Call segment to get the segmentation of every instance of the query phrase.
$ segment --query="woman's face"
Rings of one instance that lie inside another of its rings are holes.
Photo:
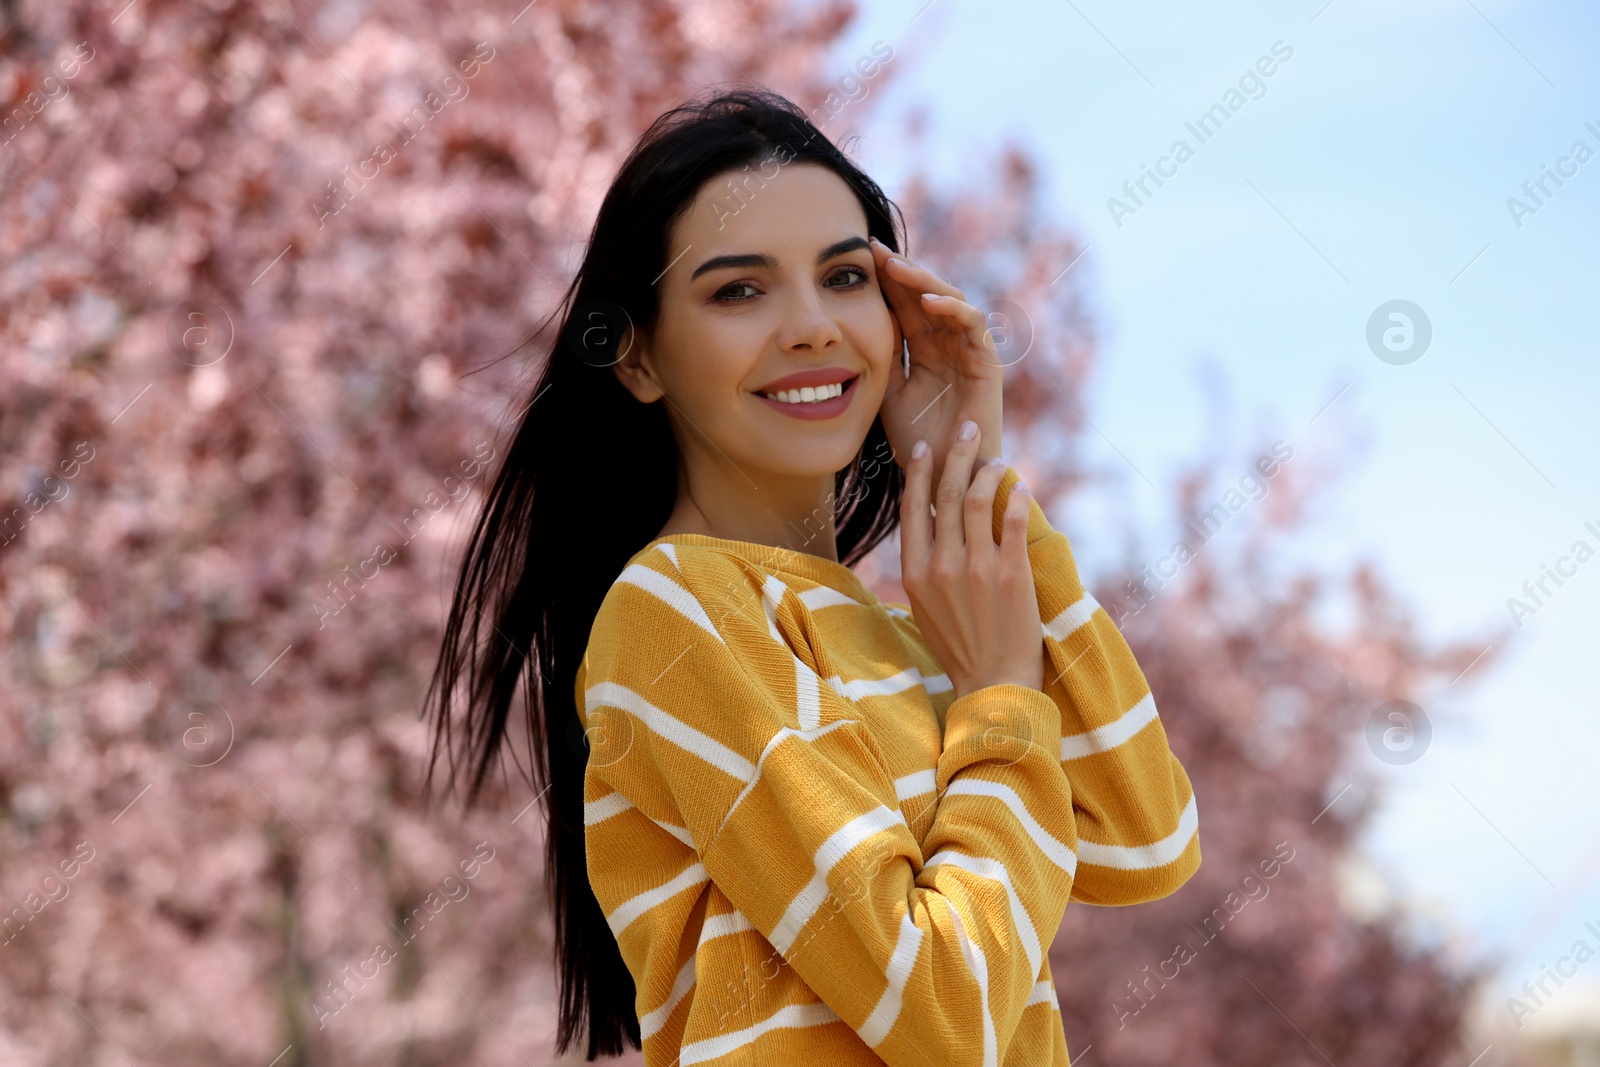
[[[660,309],[655,329],[639,340],[645,373],[618,368],[629,388],[646,403],[664,394],[680,448],[720,454],[745,474],[832,475],[854,460],[878,412],[891,368],[898,372],[899,331],[879,288],[863,208],[846,183],[834,172],[818,164],[792,163],[768,178],[776,164],[727,172],[709,180],[674,226],[666,249],[669,266],[658,282]],[[811,387],[824,397],[842,385],[843,394],[820,403],[795,400],[786,388]],[[782,390],[790,403],[762,395]]]

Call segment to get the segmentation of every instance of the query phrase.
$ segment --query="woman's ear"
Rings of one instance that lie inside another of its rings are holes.
[[[666,394],[655,375],[648,349],[648,341],[644,332],[635,325],[630,324],[621,342],[622,355],[613,366],[614,372],[624,387],[642,403],[652,403]]]

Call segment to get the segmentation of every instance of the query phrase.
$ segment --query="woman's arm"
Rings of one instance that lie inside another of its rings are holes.
[[[697,883],[702,870],[821,1000],[890,1065],[997,1063],[1028,1006],[1070,894],[1077,862],[1072,791],[1056,750],[1061,727],[1058,705],[1039,690],[1016,684],[985,685],[951,703],[935,775],[940,804],[922,851],[904,820],[883,755],[850,704],[796,658],[771,622],[786,593],[716,551],[677,548],[675,561],[655,552],[626,569],[605,599],[594,627],[580,685],[586,726],[602,714],[608,723],[602,743],[590,748],[586,796],[613,791],[659,824],[682,825],[698,859],[682,870],[641,871],[628,855],[591,857],[590,878],[632,967],[653,950],[633,924]],[[718,1035],[688,1032],[685,1045]]]
[[[1068,538],[1051,526],[1037,500],[1030,497],[1027,542],[1040,609],[1047,658],[1045,691],[1059,708],[1063,731],[1059,756],[1073,787],[1080,864],[1072,898],[1096,905],[1128,905],[1161,898],[1175,891],[1197,871],[1201,858],[1194,790],[1177,756],[1171,751],[1145,676],[1115,622],[1081,584]],[[998,542],[1005,505],[1020,473],[1008,466],[994,500],[994,533]]]
[[[1066,537],[1051,528],[1037,501],[1028,499],[1027,539],[1046,646],[1045,691],[1060,709],[1064,733],[1060,756],[1073,785],[1083,866],[1074,887],[1074,898],[1096,904],[1130,904],[1170,895],[1198,869],[1200,855],[1192,788],[1181,765],[1169,749],[1143,674],[1116,626],[1081,585]],[[953,452],[958,424],[970,417],[980,429],[979,462],[998,457],[1003,421],[1003,369],[986,314],[966,302],[963,293],[943,279],[874,243],[877,277],[897,323],[896,351],[902,336],[911,359],[910,378],[891,375],[880,415],[894,452],[909,455],[916,440],[926,438],[936,459],[933,481],[940,481],[942,457]],[[994,541],[1002,544],[1002,518],[1018,472],[1009,465],[994,499]],[[933,407],[948,391],[949,401]]]

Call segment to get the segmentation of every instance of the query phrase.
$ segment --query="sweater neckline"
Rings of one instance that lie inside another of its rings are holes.
[[[865,605],[874,606],[880,603],[879,599],[861,580],[854,570],[842,563],[801,550],[697,533],[677,533],[654,539],[640,550],[640,554],[665,544],[706,547],[719,549],[736,554],[767,571],[801,577],[814,583],[826,586]]]

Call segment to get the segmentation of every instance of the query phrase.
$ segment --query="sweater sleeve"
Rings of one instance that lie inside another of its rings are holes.
[[[1067,536],[1052,527],[1036,499],[1029,497],[1026,543],[1034,575],[1046,651],[1046,693],[1059,709],[1062,726],[1059,757],[1072,784],[1080,863],[1071,898],[1095,905],[1129,905],[1165,897],[1194,875],[1201,861],[1197,812],[1192,785],[1177,756],[1171,750],[1147,680],[1116,623],[1082,585]],[[1000,540],[1005,506],[1020,474],[1009,465],[997,489],[994,505],[994,535]]]
[[[811,991],[887,1063],[900,1067],[999,1063],[1033,995],[1049,948],[1070,896],[1076,867],[1073,792],[1054,747],[1061,730],[1059,706],[1040,690],[1010,683],[984,687],[951,702],[934,777],[939,804],[923,852],[901,812],[887,764],[852,703],[805,665],[780,636],[772,585],[709,552],[679,550],[631,563],[608,593],[595,622],[579,682],[586,725],[599,713],[613,720],[586,765],[586,796],[612,790],[658,823],[682,826],[697,862],[645,878],[624,856],[591,858],[590,879],[613,927],[665,901],[704,874],[760,932]],[[648,951],[619,937],[625,955]]]

